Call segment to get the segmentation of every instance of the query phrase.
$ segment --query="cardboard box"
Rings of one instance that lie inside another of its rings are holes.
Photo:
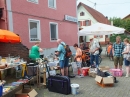
[[[95,78],[97,74],[96,72],[89,71],[88,73],[90,77],[94,77]]]
[[[108,66],[101,66],[98,68],[102,71],[105,71],[103,70],[108,71],[109,71],[110,67]]]
[[[101,84],[114,84],[114,82],[113,77],[103,77],[96,75],[96,79],[95,77],[96,82],[100,83]]]
[[[15,97],[34,97],[38,94],[37,93],[34,89],[21,89],[21,90],[15,93]]]

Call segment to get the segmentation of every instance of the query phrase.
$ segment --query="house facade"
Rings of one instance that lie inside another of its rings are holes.
[[[78,13],[78,20],[79,30],[84,28],[85,26],[89,26],[95,23],[100,22],[98,23],[110,24],[110,23],[107,18],[108,17],[106,17],[102,14],[96,10],[80,2],[78,5],[77,10],[78,8],[77,12],[78,10],[77,15]],[[89,42],[91,38],[97,38],[101,44],[107,44],[105,43],[109,40],[108,39],[107,37],[109,36],[102,35],[98,36],[100,35],[95,36],[91,35],[87,35],[89,36],[81,37],[80,38],[80,42],[82,42],[82,40],[87,41],[85,42]]]
[[[122,19],[125,20],[130,19],[130,14],[126,16]]]
[[[37,40],[41,42],[40,45],[40,47],[44,48],[47,50],[46,53],[48,52],[52,52],[56,49],[57,45],[56,41],[58,38],[62,39],[65,43],[71,46],[75,43],[79,42],[78,41],[78,37],[77,34],[78,30],[77,19],[76,6],[77,8],[76,0],[31,0],[0,0],[0,9],[2,9],[2,13],[0,21],[0,29],[6,29],[11,31],[17,34],[21,37],[22,43],[30,49],[31,47]]]

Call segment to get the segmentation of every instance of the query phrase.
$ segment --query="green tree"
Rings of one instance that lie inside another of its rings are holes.
[[[113,24],[114,26],[123,28],[130,32],[130,19],[123,20],[123,19],[115,17],[111,18],[108,20],[113,21]]]
[[[110,18],[109,20],[114,22],[113,23],[114,26],[123,28],[130,32],[130,19],[124,20],[120,19],[122,18],[112,17],[114,18]],[[119,36],[121,37],[122,41],[126,38],[130,39],[130,37],[126,36],[128,35],[122,34],[118,34],[120,35],[113,35],[110,37],[110,41],[113,42],[117,41],[116,40],[116,37]]]

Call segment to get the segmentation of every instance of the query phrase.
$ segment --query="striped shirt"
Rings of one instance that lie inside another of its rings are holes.
[[[122,42],[118,44],[116,43],[113,44],[114,54],[114,56],[121,57],[122,55],[122,53],[124,49],[124,44]]]

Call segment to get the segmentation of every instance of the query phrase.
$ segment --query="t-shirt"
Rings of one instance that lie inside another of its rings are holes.
[[[80,56],[76,58],[77,63],[78,62],[82,61],[82,57],[81,59],[82,54],[82,50],[79,48],[77,48],[76,52],[76,56]]]
[[[116,43],[113,44],[114,54],[114,56],[121,57],[122,55],[123,50],[124,48],[124,44],[122,42],[118,44]]]
[[[110,45],[107,47],[107,51],[109,55],[112,49],[112,45]]]
[[[100,46],[98,42],[94,40],[95,41],[91,42],[90,47],[90,51],[92,51],[92,53],[95,49],[100,48]],[[99,50],[95,51],[96,52],[92,55],[96,55],[99,54]]]
[[[59,60],[64,60],[65,59],[65,54],[66,54],[66,52],[64,46],[63,45],[65,45],[65,43],[64,42],[61,42],[61,44],[59,44],[57,50],[59,53],[58,57],[59,57]],[[62,45],[62,44],[64,44]]]
[[[29,55],[30,58],[35,60],[36,58],[40,58],[39,47],[37,46],[32,46],[31,51]]]

